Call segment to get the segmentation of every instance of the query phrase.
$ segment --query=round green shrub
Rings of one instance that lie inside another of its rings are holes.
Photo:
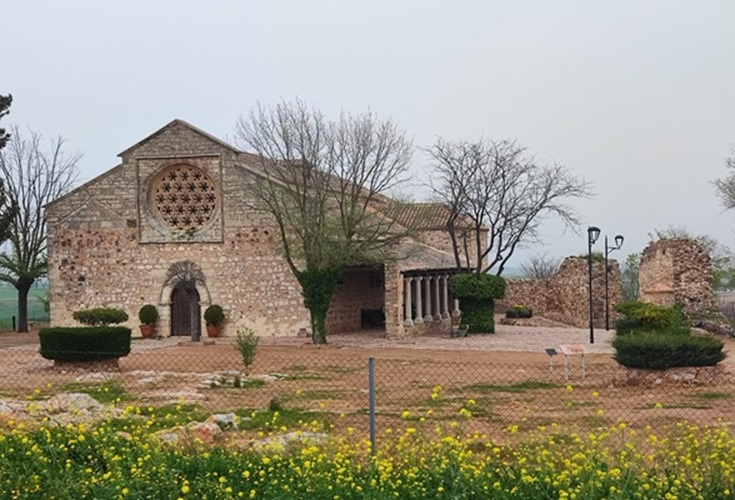
[[[675,335],[653,332],[636,332],[626,335],[617,335],[611,343],[616,351],[614,358],[618,363],[629,368],[660,370],[675,367],[685,367],[714,366],[725,358],[723,350],[724,345],[722,341],[713,337],[697,335]]]
[[[506,286],[506,282],[502,277],[489,274],[484,274],[478,275],[470,273],[464,273],[451,276],[449,280],[449,288],[456,298],[497,299],[504,297]]]
[[[39,333],[40,343],[40,353],[44,358],[59,361],[76,361],[80,362],[113,359],[125,356],[130,354],[131,332],[129,328],[117,326],[97,326],[93,327],[57,327],[41,329]]]
[[[80,310],[73,313],[73,318],[77,321],[85,325],[94,326],[103,326],[122,323],[127,321],[129,318],[127,313],[121,309],[115,308],[93,308]]]
[[[155,306],[151,304],[146,304],[139,309],[138,316],[141,324],[146,325],[155,325],[158,319],[159,315],[157,310]]]
[[[212,304],[205,310],[204,317],[207,326],[219,326],[224,320],[224,314],[223,310],[220,306],[216,304]]]

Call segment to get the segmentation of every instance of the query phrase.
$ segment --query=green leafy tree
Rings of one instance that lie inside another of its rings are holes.
[[[634,301],[638,299],[639,293],[639,277],[640,253],[631,253],[626,258],[623,264],[621,274],[621,281],[623,300],[626,301]]]
[[[0,245],[8,239],[12,221],[16,211],[16,207],[12,203],[6,193],[5,183],[3,179],[0,179]],[[12,102],[12,95],[0,95],[0,119],[9,114],[9,108]],[[0,128],[0,151],[4,148],[10,137],[4,128]]]
[[[0,95],[0,119],[4,117],[9,113],[9,109],[12,103],[12,95]],[[5,129],[0,127],[0,150],[4,148],[8,141],[10,136]]]
[[[260,105],[237,123],[237,135],[242,148],[254,152],[247,164],[257,170],[259,178],[249,185],[249,193],[253,198],[252,206],[266,214],[275,223],[282,252],[291,271],[301,285],[305,306],[310,312],[314,342],[325,342],[326,315],[343,270],[352,265],[379,265],[391,258],[391,246],[407,234],[405,229],[376,213],[374,207],[392,204],[384,195],[402,181],[412,154],[412,143],[392,121],[380,121],[374,113],[349,114],[344,113],[337,119],[328,119],[319,110],[311,108],[301,101],[283,102],[270,109]]]
[[[42,136],[30,129],[24,137],[18,127],[13,127],[11,136],[6,148],[0,151],[0,172],[5,180],[5,193],[11,205],[15,208],[9,230],[9,250],[0,253],[0,280],[12,284],[18,292],[18,331],[28,332],[28,293],[35,281],[47,274],[47,236],[45,218],[45,205],[68,191],[77,180],[77,164],[81,157],[79,153],[69,154],[65,151],[65,140],[59,137],[51,142],[47,150],[44,146]]]

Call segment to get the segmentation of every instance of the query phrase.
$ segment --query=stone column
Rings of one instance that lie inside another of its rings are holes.
[[[404,326],[413,326],[412,311],[412,298],[411,291],[413,278],[404,278]]]
[[[416,314],[414,324],[423,324],[424,322],[423,318],[422,295],[421,285],[422,281],[422,277],[415,277],[414,280],[416,284],[416,288],[415,292],[416,296]]]
[[[433,278],[434,282],[434,296],[436,308],[435,308],[433,317],[434,321],[440,321],[442,317],[441,311],[441,307],[440,284],[441,279],[438,275]]]
[[[432,278],[430,277],[423,278],[424,282],[424,288],[426,300],[426,309],[424,317],[424,323],[431,323],[433,320],[432,309],[431,282]]]
[[[449,298],[448,282],[449,276],[444,274],[443,279],[443,287],[442,304],[442,318],[447,320],[450,316],[449,311],[448,296]]]

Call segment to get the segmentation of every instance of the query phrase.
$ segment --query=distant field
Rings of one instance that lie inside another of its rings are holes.
[[[17,315],[17,291],[12,288],[0,288],[0,330],[8,330],[12,328],[12,317]],[[47,289],[32,289],[29,294],[28,301],[28,313],[29,321],[47,321],[48,319],[42,304],[37,298],[43,296],[47,293]]]

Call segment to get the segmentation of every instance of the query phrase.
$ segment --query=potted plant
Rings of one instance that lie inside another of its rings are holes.
[[[221,331],[221,325],[224,319],[224,313],[222,307],[216,304],[212,304],[205,310],[204,317],[206,324],[207,333],[209,337],[216,337],[220,335]]]
[[[150,338],[154,336],[155,332],[155,326],[159,316],[156,307],[151,304],[146,304],[140,308],[138,315],[141,323],[140,327],[141,333],[145,338]]]

